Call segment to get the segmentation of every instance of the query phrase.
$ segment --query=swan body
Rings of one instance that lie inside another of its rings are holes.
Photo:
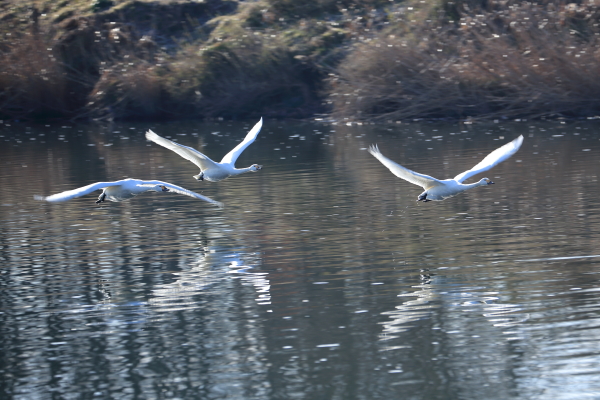
[[[48,196],[35,196],[35,200],[42,200],[50,202],[61,202],[86,195],[94,191],[102,189],[103,191],[96,202],[98,204],[106,200],[117,202],[127,200],[137,195],[147,191],[166,192],[172,192],[185,195],[209,202],[222,208],[223,204],[207,197],[178,186],[166,182],[151,180],[153,181],[146,181],[134,179],[125,179],[112,182],[99,182],[75,189]]]
[[[248,172],[254,172],[260,170],[263,166],[254,164],[246,168],[235,168],[235,163],[240,155],[250,144],[254,142],[262,127],[262,117],[259,122],[250,130],[242,142],[241,142],[232,150],[224,156],[220,163],[215,162],[205,155],[197,150],[180,144],[159,136],[151,130],[147,131],[145,138],[173,151],[196,165],[200,168],[200,173],[193,178],[201,181],[204,180],[215,182],[225,179],[231,176],[242,174]]]
[[[523,135],[493,151],[474,167],[458,175],[452,179],[439,180],[430,176],[415,172],[400,165],[386,157],[379,151],[378,146],[370,146],[368,151],[384,165],[395,175],[414,184],[424,187],[425,191],[419,195],[417,201],[422,201],[426,202],[431,200],[440,201],[456,195],[466,190],[480,186],[484,186],[495,183],[487,178],[482,178],[479,182],[468,184],[462,184],[465,180],[475,175],[488,170],[500,163],[508,159],[518,151],[523,141]]]

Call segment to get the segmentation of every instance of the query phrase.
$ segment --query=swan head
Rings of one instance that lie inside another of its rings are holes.
[[[200,174],[192,176],[197,180],[200,181],[202,181],[204,180],[204,174],[202,171]]]
[[[262,169],[262,165],[254,164],[250,166],[250,171],[253,171],[254,172],[259,170]]]
[[[493,184],[495,183],[488,178],[482,178],[479,182],[480,185],[488,185]]]
[[[166,192],[170,191],[166,186],[162,185],[156,185],[152,187],[151,190],[159,192]]]

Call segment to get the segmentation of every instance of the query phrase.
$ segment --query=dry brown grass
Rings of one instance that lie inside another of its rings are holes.
[[[0,116],[11,118],[75,118],[79,116],[90,115],[88,97],[100,77],[103,65],[117,65],[127,58],[131,52],[134,58],[148,53],[148,46],[139,45],[134,34],[113,23],[98,22],[92,18],[83,18],[75,17],[57,26],[46,20],[39,22],[37,18],[30,20],[24,28],[4,31],[0,37]]]
[[[456,24],[450,24],[432,34],[430,28],[423,26],[416,28],[408,35],[398,37],[388,32],[380,34],[371,41],[358,45],[330,81],[331,89],[330,101],[337,117],[346,118],[397,120],[409,118],[515,117],[520,116],[538,117],[554,115],[585,116],[600,114],[600,83],[596,78],[600,69],[600,42],[597,35],[598,7],[591,5],[583,7],[547,5],[543,6],[520,3],[502,10],[477,10],[477,14],[464,15]]]
[[[298,60],[277,40],[243,31],[239,36],[243,39],[226,41],[200,48],[194,43],[181,46],[176,54],[161,54],[149,61],[131,55],[126,61],[107,63],[89,98],[88,114],[96,117],[109,116],[115,118],[139,119],[220,117],[233,118],[263,115],[297,117],[308,115],[307,108],[319,103],[314,94],[317,90],[309,85],[321,81],[306,75],[315,72]]]
[[[214,23],[205,32],[203,27],[179,37],[168,36],[176,22],[185,17],[188,9],[198,12],[196,3],[173,2],[173,11],[164,2],[159,8],[171,17],[166,21],[154,15],[135,17],[137,8],[143,11],[150,5],[127,2],[106,14],[67,18],[52,26],[55,32],[35,36],[21,32],[18,40],[0,42],[0,116],[40,118],[48,117],[140,119],[222,117],[231,118],[261,115],[287,117],[305,117],[321,102],[316,94],[322,81],[312,62],[295,58],[295,52],[273,32],[254,31],[232,17],[228,23]],[[160,22],[158,31],[150,30],[155,19]],[[210,28],[216,32],[211,36],[206,35]],[[117,19],[129,15],[127,22]]]
[[[0,44],[0,115],[13,118],[21,118],[25,116],[54,117],[64,116],[65,111],[68,107],[67,89],[68,85],[64,76],[64,69],[61,63],[56,59],[51,42],[46,34],[29,32],[21,37],[5,38]]]
[[[194,93],[199,96],[199,105],[205,116],[213,116],[235,117],[264,115],[297,117],[307,114],[307,109],[313,106],[316,100],[314,96],[315,88],[310,85],[317,85],[319,81],[317,74],[311,67],[294,58],[293,54],[281,43],[264,35],[256,35],[249,31],[247,36],[235,42],[218,44],[206,49],[199,55],[200,75]],[[170,84],[171,88],[177,87]]]
[[[126,62],[111,63],[109,68],[101,68],[101,75],[89,96],[85,114],[79,116],[108,117],[115,119],[130,118],[139,118],[156,119],[164,115],[165,111],[161,110],[162,86],[160,78],[156,73],[156,68],[152,64],[139,59],[131,59],[133,66]]]
[[[341,10],[356,9],[370,11],[371,9],[378,8],[389,5],[391,2],[388,0],[305,0],[301,1],[293,0],[265,0],[268,7],[278,16],[299,17],[303,18],[321,15],[325,13],[334,13]]]

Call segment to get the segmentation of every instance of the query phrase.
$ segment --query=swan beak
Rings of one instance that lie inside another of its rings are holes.
[[[166,186],[161,186],[163,192],[167,192],[170,191]]]
[[[488,181],[488,185],[493,184],[495,183],[492,181]]]
[[[256,169],[259,170],[261,170],[262,169],[262,165],[256,165]]]

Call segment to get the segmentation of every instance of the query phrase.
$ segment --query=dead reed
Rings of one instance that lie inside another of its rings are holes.
[[[67,90],[67,83],[64,76],[64,69],[61,63],[57,61],[52,45],[45,34],[37,32],[30,32],[19,37],[4,36],[0,44],[0,116],[12,118],[19,118],[32,116],[46,118],[65,116],[65,112],[68,107]]]
[[[538,117],[562,115],[572,117],[600,114],[600,83],[596,78],[600,68],[600,43],[597,32],[599,9],[592,4],[579,7],[564,5],[557,8],[555,4],[535,5],[528,3],[518,3],[505,8],[465,12],[457,22],[448,24],[432,33],[430,25],[413,26],[411,32],[402,36],[382,32],[369,41],[358,45],[330,80],[330,102],[337,118],[397,120],[413,118],[517,117],[521,116]]]

